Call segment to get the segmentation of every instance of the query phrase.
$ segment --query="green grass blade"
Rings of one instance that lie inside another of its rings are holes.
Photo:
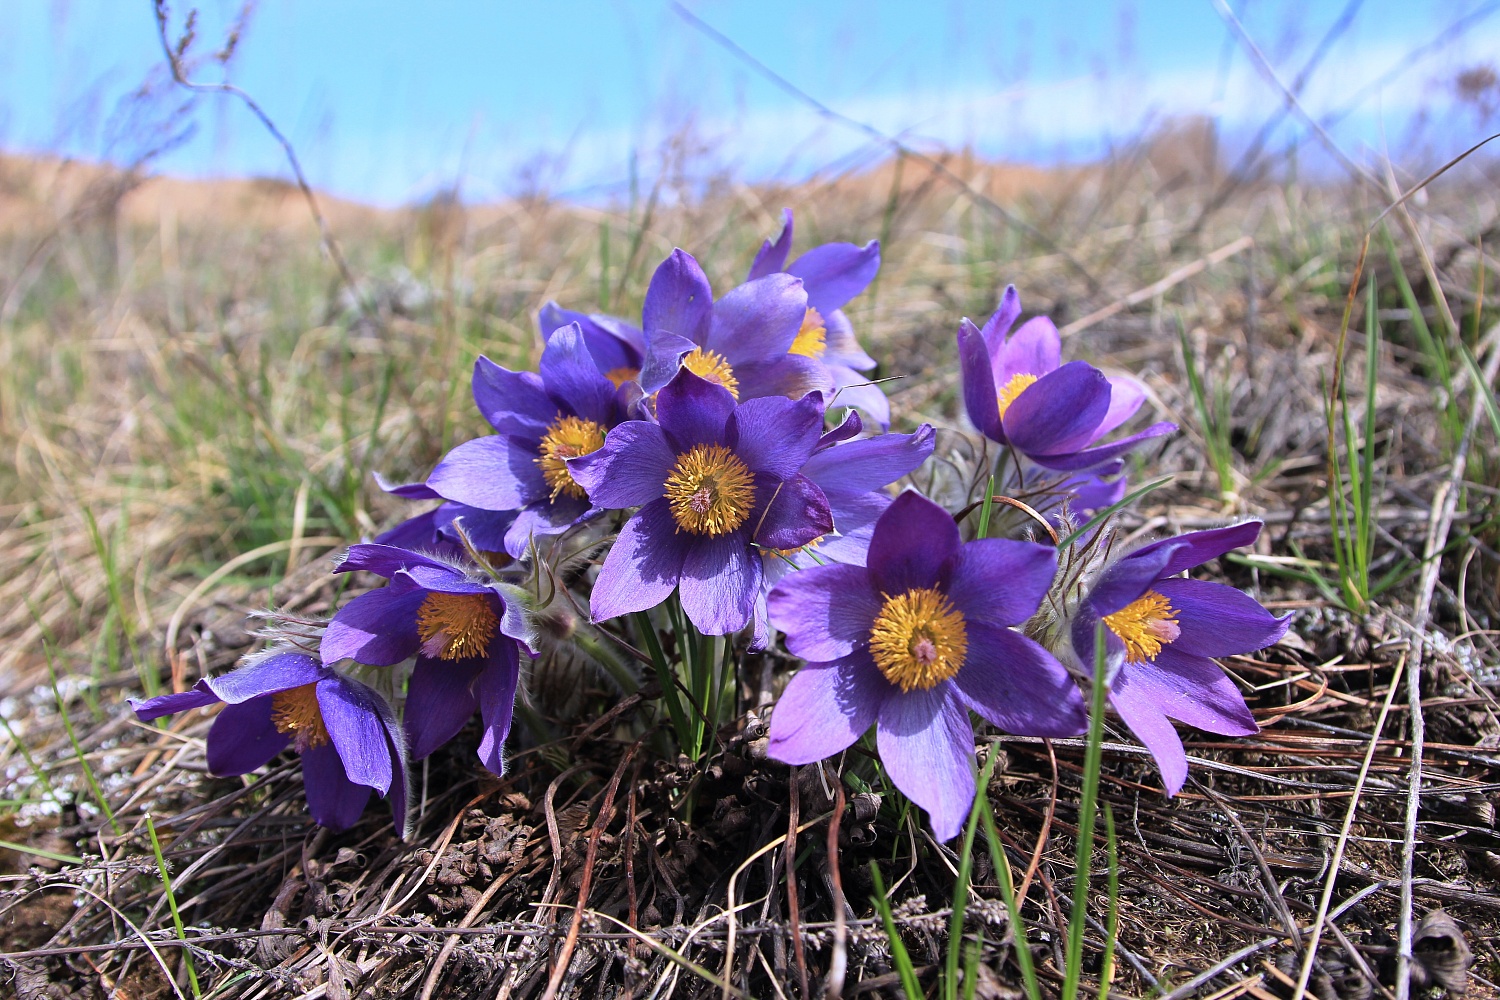
[[[881,917],[890,945],[892,957],[907,1000],[924,1000],[924,996],[917,978],[913,964],[896,927],[890,902],[886,896],[886,889],[877,863],[872,860],[869,864],[875,891],[871,898],[872,903]]]
[[[675,672],[667,660],[655,627],[647,611],[635,612],[635,619],[650,656],[661,690],[661,698],[665,703],[678,745],[683,747],[689,733],[688,718],[677,690]]]
[[[1001,893],[1007,909],[1014,954],[1022,975],[1024,989],[1027,1000],[1041,1000],[1041,995],[1015,890],[1013,877],[986,793],[989,769],[981,777],[977,796],[982,806],[981,817],[992,862],[1000,882]]]
[[[945,958],[945,970],[943,993],[946,1000],[957,1000],[958,969],[962,946],[963,925],[971,879],[974,840],[980,821],[980,814],[985,806],[984,795],[998,756],[991,752],[976,788],[976,793],[965,829],[961,847],[958,871],[951,910],[947,952]]]
[[[1107,906],[1105,948],[1101,966],[1098,1000],[1108,1000],[1109,986],[1113,978],[1118,924],[1118,891],[1119,887],[1118,850],[1115,821],[1111,807],[1106,803],[1104,809],[1108,865]]]
[[[201,990],[199,985],[191,952],[188,947],[183,925],[171,881],[170,874],[161,849],[158,836],[149,811],[144,817],[177,937],[183,944],[183,958],[188,975],[191,989],[194,997],[201,997]]]
[[[1106,707],[1108,687],[1104,623],[1100,621],[1096,626],[1094,663],[1088,736],[1079,809],[1079,830],[1075,863],[1075,879],[1065,957],[1065,974],[1062,992],[1062,1000],[1076,1000],[1080,983],[1083,952],[1083,943],[1095,831],[1096,804],[1102,758],[1103,717]]]
[[[65,731],[81,769],[96,801],[117,836],[122,830],[90,766],[78,740],[64,700],[58,687],[51,645],[44,641],[43,646],[52,690]]]

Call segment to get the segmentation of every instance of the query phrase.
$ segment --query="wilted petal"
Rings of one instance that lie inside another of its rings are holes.
[[[739,631],[749,622],[760,587],[762,559],[750,549],[746,531],[742,529],[717,537],[697,536],[687,550],[681,573],[679,594],[683,610],[700,632],[706,635],[726,635]]]
[[[308,749],[302,754],[303,776],[309,811],[315,822],[335,832],[347,830],[357,823],[371,795],[371,788],[350,781],[338,752],[331,744]]]
[[[652,608],[664,601],[679,584],[689,535],[678,533],[668,502],[663,498],[646,505],[627,521],[605,559],[591,594],[592,620],[597,623],[628,613]]]
[[[882,704],[893,689],[865,653],[833,662],[808,664],[795,674],[776,703],[771,718],[768,751],[770,758],[790,764],[812,763],[839,753],[857,741],[877,719]]]
[[[540,376],[530,372],[512,372],[482,356],[475,361],[472,383],[474,400],[481,414],[499,433],[538,438],[557,415],[557,406],[547,395]]]
[[[945,592],[967,621],[982,621],[1001,627],[1023,623],[1036,611],[1052,582],[1057,567],[1057,551],[1048,545],[1004,539],[978,539],[962,546],[948,567]]]
[[[807,305],[826,316],[863,292],[875,278],[880,265],[880,249],[878,241],[872,240],[863,247],[850,243],[830,243],[813,248],[801,256],[787,268],[788,273],[802,278],[807,288]]]
[[[709,321],[713,311],[712,289],[703,271],[694,258],[680,249],[674,249],[671,254],[654,272],[645,297],[643,309],[643,329],[648,338],[654,332],[664,330],[686,338],[700,345],[706,342]]]
[[[794,400],[781,397],[766,397],[746,400],[734,409],[727,422],[725,441],[752,472],[766,472],[783,479],[795,475],[812,454],[822,435],[824,411],[821,402],[813,395]]]
[[[334,675],[320,682],[316,689],[320,711],[333,744],[344,763],[345,772],[351,781],[374,788],[383,795],[389,790],[393,772],[390,750],[378,705],[381,699],[371,688],[350,678]]]
[[[489,663],[479,677],[479,699],[484,731],[478,750],[479,758],[492,773],[502,776],[505,772],[505,743],[511,728],[519,675],[519,652],[513,644],[503,643],[493,654]]]
[[[404,711],[405,727],[412,758],[418,760],[425,758],[455,737],[478,708],[477,679],[483,665],[482,661],[474,659],[450,661],[418,657],[409,685]]]
[[[737,286],[715,303],[706,348],[719,354],[738,370],[739,364],[776,358],[786,353],[794,341],[806,315],[808,297],[801,280],[785,273],[775,273]]]
[[[1210,582],[1176,578],[1157,581],[1153,588],[1167,598],[1175,611],[1180,633],[1170,646],[1178,652],[1208,657],[1218,657],[1251,652],[1274,645],[1286,632],[1292,615],[1277,618],[1252,598],[1232,587]]]
[[[968,650],[965,663],[952,681],[971,709],[996,726],[1016,735],[1059,737],[1078,735],[1087,728],[1087,713],[1077,686],[1065,668],[1040,645],[1012,630],[970,620],[967,630]]]
[[[895,499],[877,522],[868,555],[868,565],[872,583],[879,592],[894,595],[916,588],[926,588],[936,586],[942,566],[960,548],[961,540],[958,528],[952,517],[942,507],[913,491],[907,491]]]
[[[814,567],[787,574],[771,591],[767,600],[771,625],[784,634],[789,653],[810,662],[826,662],[850,656],[868,640],[872,624],[882,605],[881,598],[871,586],[867,572],[861,567],[834,564]]]
[[[535,500],[547,497],[550,493],[537,462],[539,454],[536,439],[525,440],[507,435],[495,435],[470,440],[455,447],[438,464],[429,477],[428,484],[445,498],[471,506],[494,511],[505,511],[518,509]]]
[[[973,733],[966,709],[946,681],[928,690],[893,691],[880,708],[877,730],[877,749],[887,774],[901,792],[926,811],[937,840],[948,841],[960,833],[975,796]]]
[[[206,743],[206,761],[211,774],[221,777],[239,776],[256,770],[268,762],[290,744],[289,736],[278,731],[273,721],[273,696],[265,695],[237,704],[227,704],[211,724]]]

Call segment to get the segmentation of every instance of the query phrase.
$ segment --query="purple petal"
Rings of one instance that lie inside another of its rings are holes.
[[[765,397],[746,400],[734,409],[727,422],[725,437],[727,443],[752,472],[762,472],[785,478],[795,475],[812,454],[822,435],[824,411],[820,399],[810,395],[794,401],[783,397]]]
[[[746,523],[755,544],[768,549],[796,549],[834,531],[836,526],[833,520],[828,499],[820,488],[805,476],[796,475],[784,480],[762,473],[755,476],[756,503]]]
[[[478,676],[483,668],[483,661],[476,659],[449,661],[419,656],[409,683],[404,712],[405,729],[412,759],[421,760],[454,738],[478,708],[476,688]],[[495,646],[510,645],[496,642]]]
[[[827,662],[849,656],[867,642],[873,621],[881,609],[882,600],[870,584],[868,573],[861,567],[841,565],[823,565],[792,573],[781,580],[768,595],[768,610],[771,625],[785,634],[786,647],[791,654],[810,662]]]
[[[273,721],[273,697],[266,695],[237,704],[226,705],[212,723],[207,739],[206,761],[211,774],[221,777],[239,776],[256,770],[271,760],[290,744],[289,736],[278,731]]]
[[[221,699],[215,695],[203,680],[199,680],[191,689],[183,692],[162,695],[148,699],[129,698],[129,704],[139,720],[145,722],[184,711],[218,704]]]
[[[916,470],[934,451],[935,433],[931,425],[923,424],[916,432],[909,434],[884,434],[817,451],[801,468],[802,474],[818,483],[826,492],[835,491],[843,493],[864,492],[882,489]]]
[[[769,757],[789,764],[810,764],[839,753],[857,741],[877,719],[881,706],[893,689],[865,653],[833,662],[806,665],[795,674],[778,700],[771,716],[768,751]]]
[[[527,440],[502,434],[474,439],[456,446],[439,463],[428,478],[428,484],[447,499],[478,508],[495,511],[506,511],[518,509],[535,500],[547,497],[550,493],[537,462],[538,452],[536,439]]]
[[[204,679],[203,683],[221,700],[231,704],[238,704],[259,696],[316,682],[329,673],[314,657],[302,653],[282,652],[258,659],[225,674]]]
[[[961,542],[958,528],[952,517],[939,505],[913,491],[906,491],[895,499],[876,524],[868,555],[868,565],[875,590],[894,596],[912,589],[933,587],[938,583],[940,571],[946,561],[959,550]]]
[[[642,332],[619,318],[600,314],[585,314],[564,309],[549,300],[540,310],[538,318],[542,335],[545,340],[558,328],[574,323],[579,325],[590,354],[602,373],[623,368],[640,368],[645,348]]]
[[[565,402],[577,416],[607,426],[615,423],[618,410],[616,389],[613,383],[601,373],[589,351],[582,333],[576,323],[552,332],[539,362],[539,372],[550,395]]]
[[[517,648],[512,643],[503,643],[479,677],[479,700],[484,730],[477,753],[487,769],[497,775],[504,775],[506,768],[504,745],[511,728],[519,675],[519,661]]]
[[[1232,736],[1252,735],[1260,731],[1241,692],[1220,666],[1210,659],[1180,650],[1174,644],[1163,648],[1154,661],[1127,664],[1115,681],[1114,689],[1117,693],[1122,686],[1136,689],[1166,715],[1203,731]]]
[[[858,408],[866,413],[884,430],[888,430],[890,423],[890,404],[880,385],[871,383],[868,376],[844,365],[824,361],[834,387],[828,405]]]
[[[397,664],[416,653],[419,643],[417,628],[418,611],[428,595],[426,590],[403,580],[358,596],[337,611],[321,639],[320,654],[325,664],[332,664],[347,659],[374,666],[388,666]]]
[[[393,483],[376,471],[373,475],[378,487],[386,493],[408,499],[421,500],[440,499],[439,495],[423,482],[404,484]]]
[[[1153,425],[1140,432],[1107,445],[1054,455],[1033,454],[1029,456],[1036,464],[1059,470],[1071,470],[1092,467],[1114,459],[1132,449],[1144,441],[1175,432],[1178,428],[1176,424],[1169,422],[1162,422]]]
[[[877,748],[886,772],[899,790],[928,813],[930,822],[938,841],[948,841],[960,833],[975,796],[973,733],[966,709],[946,681],[928,690],[893,691],[880,708],[877,730]]]
[[[482,552],[505,552],[505,536],[518,514],[514,511],[489,511],[450,502],[439,509],[437,518],[439,536],[457,543],[459,527],[467,535],[474,547]]]
[[[860,347],[852,326],[843,310],[835,310],[822,316],[825,330],[825,350],[820,360],[831,367],[844,366],[865,373],[876,367],[876,362]]]
[[[1108,410],[1110,395],[1109,383],[1102,372],[1081,361],[1069,363],[1041,377],[1013,400],[1001,420],[1007,441],[1029,457],[1037,455],[1063,455],[1087,446],[1094,438],[1096,429]]]
[[[1008,285],[995,311],[986,322],[981,333],[989,355],[996,356],[1000,354],[1008,333],[1021,312],[1021,306],[1018,293],[1014,285]]]
[[[440,507],[407,519],[374,537],[373,543],[406,549],[424,549],[432,550],[440,544],[438,530],[440,515]]]
[[[1027,620],[1040,605],[1056,574],[1057,550],[1047,545],[1003,539],[981,539],[962,544],[947,572],[946,594],[968,621],[988,623],[1000,627],[1019,624]]]
[[[1137,412],[1146,399],[1146,391],[1143,385],[1133,378],[1117,376],[1107,377],[1111,387],[1110,407],[1096,431],[1098,436],[1102,437],[1121,425]]]
[[[715,303],[706,348],[722,355],[737,370],[742,363],[769,360],[786,354],[796,337],[806,315],[807,295],[801,280],[785,273],[776,273],[737,286]]]
[[[682,365],[683,356],[693,351],[698,345],[685,337],[666,331],[655,331],[649,335],[646,353],[638,380],[644,392],[653,394],[670,382]]]
[[[617,426],[608,433],[604,446],[595,452],[568,461],[568,469],[574,480],[586,490],[592,503],[604,509],[624,509],[642,505],[662,496],[665,480],[678,460],[661,427],[645,421],[628,421]]]
[[[337,833],[349,829],[357,823],[371,795],[371,788],[350,781],[338,751],[331,744],[308,749],[302,755],[304,785],[310,813],[315,822]]]
[[[717,537],[696,536],[687,548],[681,572],[679,594],[683,611],[703,635],[726,635],[739,631],[749,622],[760,587],[761,559],[750,547],[746,531],[742,529]]]
[[[826,394],[833,390],[833,382],[828,369],[821,361],[800,355],[784,354],[767,360],[743,362],[734,367],[740,400],[769,396],[784,396],[789,398],[800,399],[810,393]]]
[[[968,705],[986,720],[1011,733],[1030,736],[1061,737],[1077,735],[1087,728],[1087,711],[1076,684],[1064,667],[1039,644],[1009,629],[998,628],[980,621],[970,621],[967,628],[968,648],[965,663],[952,682]]]
[[[1119,611],[1140,598],[1163,576],[1178,547],[1174,544],[1170,546],[1148,546],[1118,559],[1107,567],[1089,590],[1085,602],[1100,616],[1106,616]]]
[[[862,420],[858,412],[852,409],[846,411],[845,415],[841,422],[834,428],[825,432],[820,438],[816,450],[820,451],[835,444],[857,437],[863,430]]]
[[[648,337],[653,333],[664,330],[686,338],[700,345],[706,343],[710,319],[714,306],[711,285],[694,257],[679,249],[675,249],[654,272],[644,300],[643,313],[643,330]]]
[[[722,386],[704,379],[684,368],[677,373],[669,384],[658,393],[657,406],[658,420],[674,452],[681,454],[700,444],[720,445],[725,443],[726,425],[736,405],[733,396]]]
[[[1171,576],[1214,559],[1234,549],[1253,544],[1259,535],[1262,525],[1259,520],[1249,520],[1235,525],[1187,533],[1159,540],[1134,551],[1126,558],[1144,558],[1162,548],[1172,547],[1174,553],[1161,570],[1161,576]]]
[[[793,240],[794,227],[792,210],[787,208],[783,210],[783,226],[780,234],[774,244],[769,240],[764,241],[753,261],[746,280],[751,281],[769,274],[782,271]]]
[[[1047,317],[1035,317],[1025,323],[1006,339],[1003,347],[994,357],[995,384],[1001,388],[1016,374],[1028,374],[1039,378],[1059,368],[1061,350],[1060,337],[1055,325]]]
[[[1006,442],[1005,430],[1001,420],[998,402],[998,390],[995,383],[990,354],[980,331],[969,320],[963,319],[957,337],[964,404],[969,420],[985,437],[1002,443]]]
[[[663,498],[647,504],[627,521],[605,559],[592,591],[591,602],[592,621],[599,623],[627,613],[652,608],[664,601],[678,585],[684,563],[689,534],[679,534],[667,501]]]
[[[518,511],[506,534],[503,550],[514,559],[521,559],[525,557],[534,540],[559,534],[583,520],[592,508],[586,501],[560,495],[555,502],[542,501],[530,504]]]
[[[374,690],[355,680],[335,674],[320,682],[316,689],[320,711],[333,744],[344,764],[345,773],[352,782],[374,788],[383,795],[389,790],[393,773],[391,755],[378,704],[383,700]]]
[[[334,569],[335,573],[362,571],[370,572],[389,579],[401,570],[416,566],[425,566],[445,571],[461,579],[463,575],[442,561],[406,548],[382,543],[361,543],[352,546]]]
[[[787,268],[788,273],[802,278],[807,288],[808,305],[826,316],[863,292],[875,278],[880,265],[880,249],[878,241],[872,241],[862,247],[849,243],[830,243],[813,248],[801,256]]]
[[[1171,643],[1171,648],[1185,654],[1218,657],[1251,652],[1271,646],[1280,640],[1289,626],[1291,614],[1278,619],[1252,598],[1236,589],[1222,584],[1184,579],[1165,579],[1157,581],[1153,588],[1167,598],[1176,612],[1181,635]]]
[[[481,414],[499,433],[539,438],[557,415],[557,405],[547,396],[541,377],[532,372],[512,372],[482,356],[475,361],[472,383],[475,402]]]

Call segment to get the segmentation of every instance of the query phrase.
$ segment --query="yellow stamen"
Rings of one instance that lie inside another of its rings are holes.
[[[1179,612],[1171,608],[1168,598],[1155,591],[1148,591],[1145,595],[1119,611],[1103,617],[1104,622],[1125,645],[1127,663],[1153,662],[1163,645],[1174,641],[1181,633],[1176,617]]]
[[[619,367],[606,372],[605,375],[617,389],[626,382],[637,379],[641,369],[632,367]]]
[[[734,398],[738,401],[738,382],[730,365],[721,354],[698,347],[682,358],[682,365],[698,375],[727,389]]]
[[[551,489],[550,499],[555,501],[561,493],[576,499],[585,499],[587,495],[583,487],[576,483],[569,472],[565,460],[592,453],[603,446],[606,432],[604,427],[596,422],[576,417],[559,415],[542,438],[536,463],[540,468],[547,484]]]
[[[945,595],[933,588],[911,589],[894,597],[887,596],[871,628],[870,647],[872,658],[886,678],[905,692],[915,688],[928,689],[954,676],[964,664],[967,651],[966,623],[963,616]]]
[[[826,328],[820,313],[814,308],[808,308],[798,333],[789,349],[789,353],[817,359],[822,357],[826,349]]]
[[[469,658],[484,654],[497,629],[498,619],[485,594],[453,594],[431,591],[418,610],[417,625],[424,655],[447,660]]]
[[[1012,376],[1000,390],[997,399],[1000,416],[1003,417],[1010,405],[1028,388],[1038,380],[1037,376],[1025,373],[1019,373]]]
[[[734,453],[724,446],[700,444],[680,457],[665,482],[665,494],[678,529],[701,535],[718,536],[734,531],[746,521],[754,504],[755,490],[752,473]]]
[[[316,692],[317,684],[312,683],[277,692],[272,695],[272,722],[279,733],[291,735],[298,752],[328,744],[330,738],[323,720]]]

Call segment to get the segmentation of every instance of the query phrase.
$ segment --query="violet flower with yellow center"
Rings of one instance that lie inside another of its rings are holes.
[[[1072,645],[1082,665],[1091,674],[1095,660],[1096,623],[1104,622],[1107,657],[1111,671],[1110,704],[1156,759],[1169,795],[1176,795],[1186,778],[1187,757],[1171,720],[1181,721],[1202,731],[1231,736],[1255,734],[1259,730],[1241,692],[1213,659],[1257,650],[1274,644],[1286,633],[1291,615],[1277,619],[1252,598],[1227,585],[1181,578],[1176,575],[1257,539],[1262,523],[1251,521],[1225,528],[1194,532],[1152,543],[1121,557],[1105,568],[1089,589],[1071,625]]]
[[[511,726],[522,648],[531,649],[532,630],[515,590],[436,558],[386,545],[364,544],[353,546],[336,572],[368,571],[387,578],[389,585],[358,596],[336,612],[323,637],[319,653],[329,665],[346,659],[373,666],[390,666],[416,656],[403,715],[413,759],[423,759],[453,738],[478,710],[485,726],[479,749],[480,760],[495,774],[505,773],[504,744]]]
[[[510,371],[481,356],[474,366],[473,389],[475,403],[498,433],[459,444],[439,462],[422,487],[448,501],[479,510],[515,514],[504,532],[503,550],[513,558],[524,558],[533,538],[561,533],[599,513],[582,487],[569,475],[567,461],[602,447],[607,430],[625,417],[625,396],[597,366],[579,326],[574,324],[554,330],[542,355],[538,373]]]
[[[301,757],[309,812],[317,823],[338,832],[356,824],[373,790],[389,799],[398,835],[407,836],[407,760],[405,739],[390,707],[372,688],[340,674],[306,654],[281,649],[263,653],[224,675],[199,680],[190,691],[129,702],[140,720],[147,721],[186,710],[224,703],[205,740],[208,769],[215,776],[238,776],[259,769],[284,749],[293,748]]]
[[[789,574],[770,592],[770,624],[785,633],[787,650],[809,662],[791,679],[771,715],[769,754],[792,765],[810,763],[842,752],[874,724],[880,759],[896,787],[928,813],[936,837],[946,841],[959,833],[975,794],[972,710],[991,723],[1014,734],[1051,737],[1076,735],[1085,729],[1084,701],[1067,671],[1048,651],[1012,629],[1035,613],[1054,578],[1057,556],[1050,546],[993,538],[962,543],[956,523],[942,507],[912,491],[897,497],[874,525],[866,566],[829,564]]]
[[[722,635],[740,631],[750,620],[761,585],[761,549],[796,548],[834,530],[827,497],[801,470],[821,439],[824,410],[816,394],[795,401],[771,395],[737,403],[727,389],[683,368],[657,396],[657,423],[631,420],[612,429],[602,449],[568,463],[571,471],[597,505],[611,509],[639,508],[625,524],[607,556],[592,590],[591,611],[595,622],[655,607],[677,590],[686,615],[703,634]]]
[[[1145,389],[1133,379],[1108,376],[1083,361],[1060,363],[1061,337],[1049,318],[1036,317],[1011,330],[1022,309],[1014,286],[1007,287],[999,307],[982,329],[966,318],[961,323],[958,340],[965,407],[972,423],[985,437],[1011,447],[1038,465],[1055,470],[1086,470],[1114,459],[1142,442],[1175,431],[1177,425],[1164,421],[1108,444],[1097,443],[1132,417],[1145,401]]]

